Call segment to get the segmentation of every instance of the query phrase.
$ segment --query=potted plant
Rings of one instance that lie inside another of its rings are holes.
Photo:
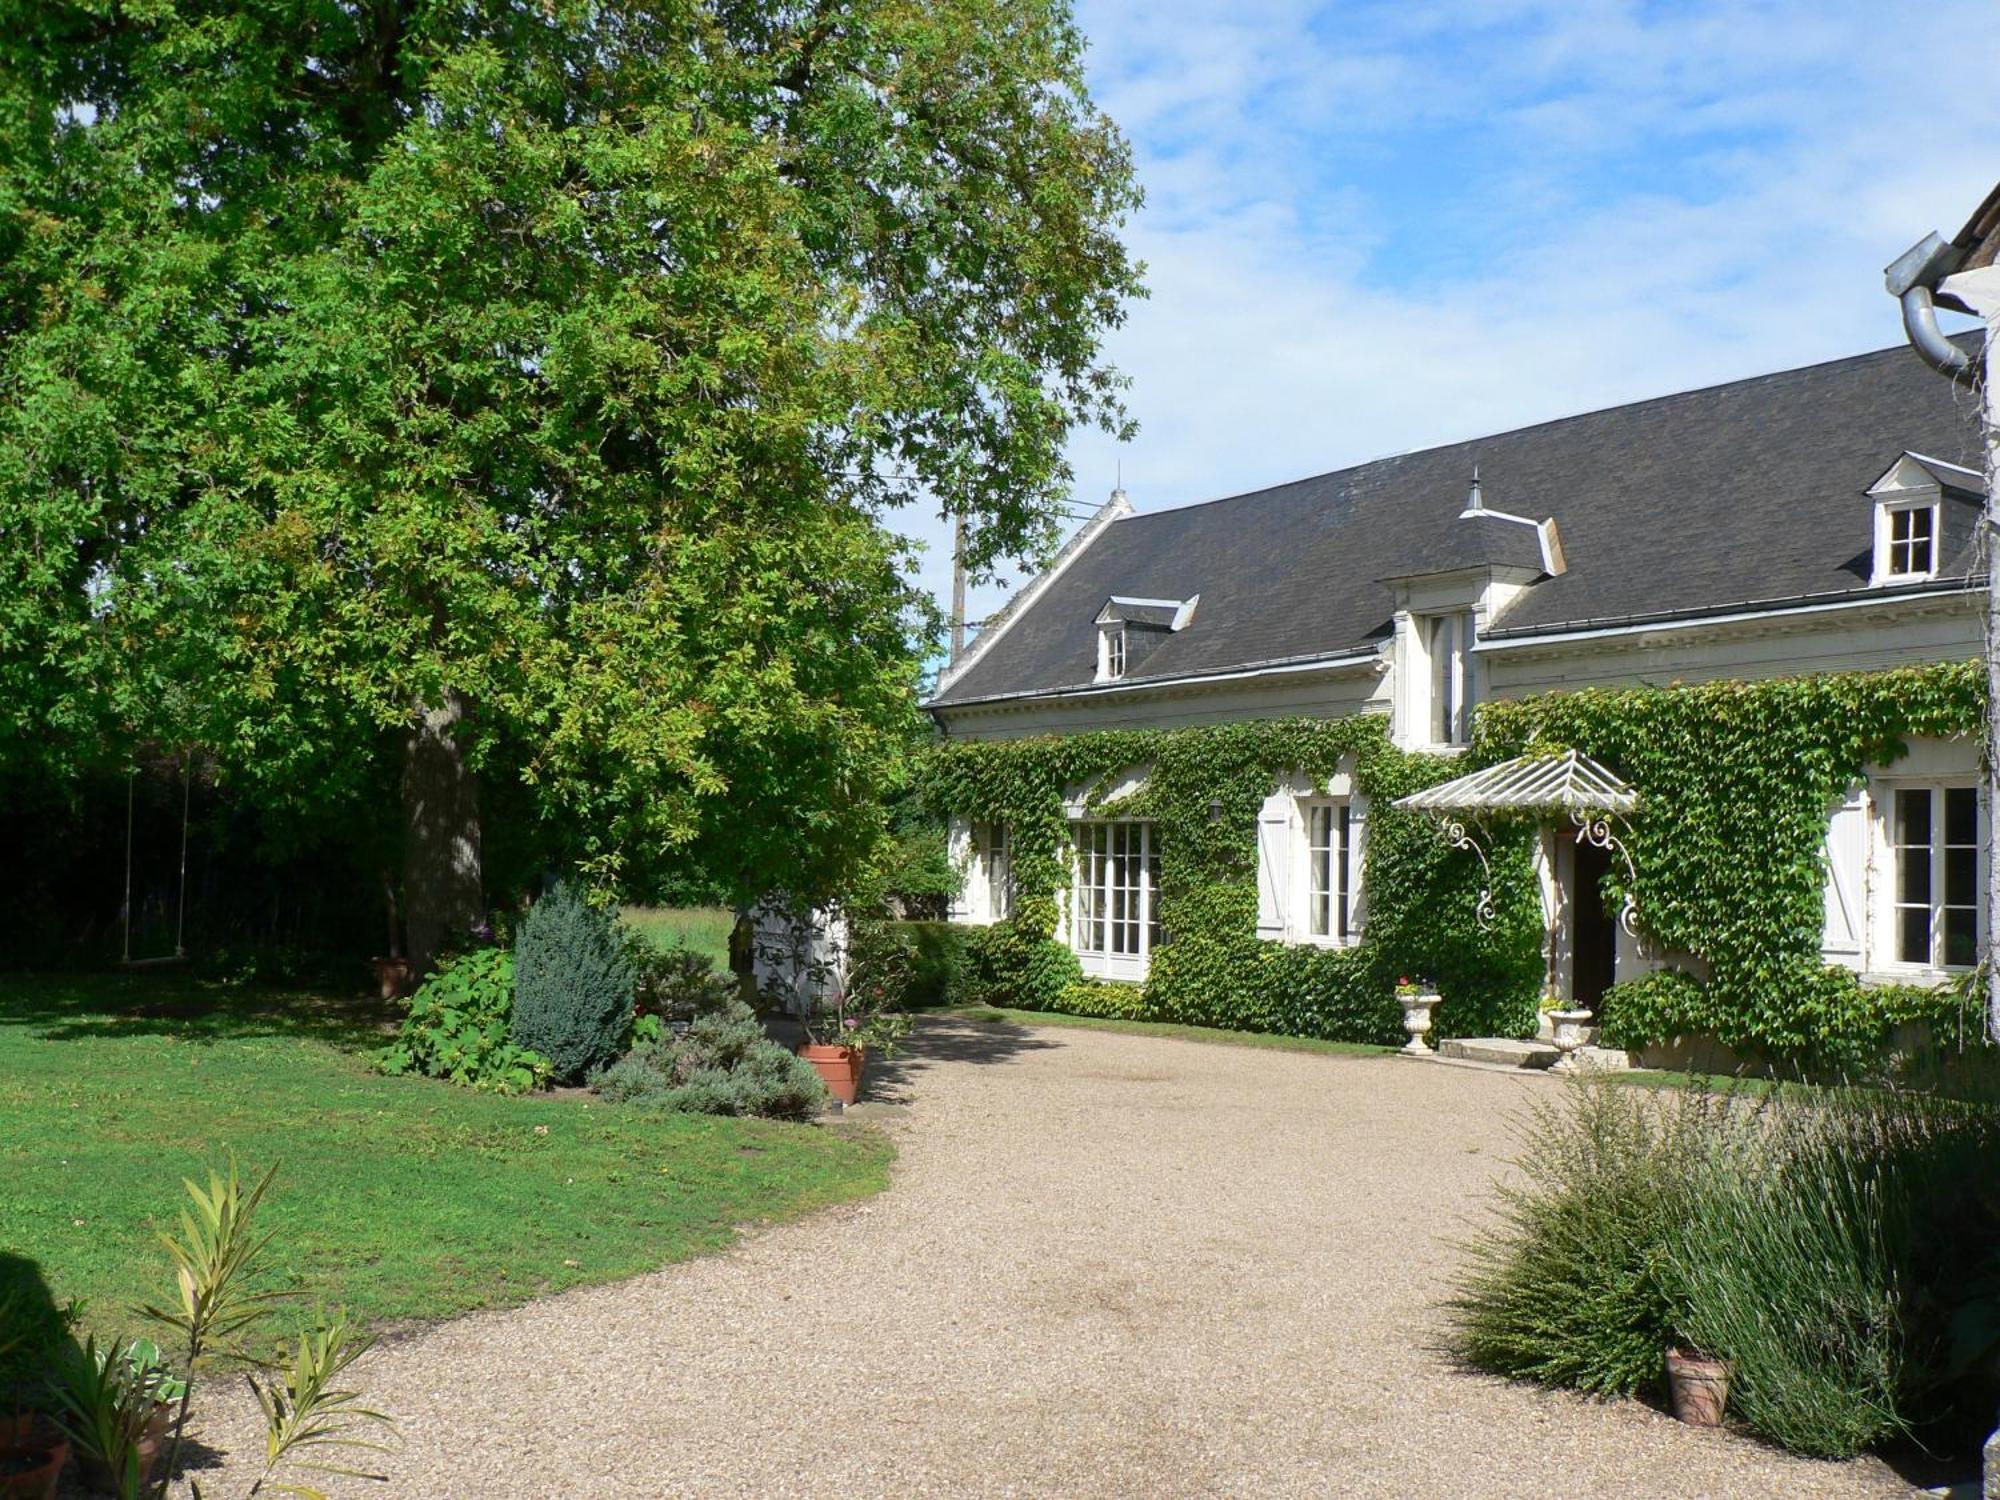
[[[907,1017],[894,1010],[910,984],[908,954],[898,942],[871,934],[851,945],[846,980],[825,984],[802,1018],[807,1037],[798,1054],[820,1074],[828,1089],[843,1105],[853,1104],[858,1093],[868,1055],[891,1056],[911,1025]]]
[[[96,1491],[109,1494],[147,1493],[167,1440],[175,1405],[187,1395],[186,1383],[174,1375],[151,1340],[135,1339],[121,1350],[114,1346],[98,1347],[93,1336],[81,1352],[72,1352],[59,1369],[58,1397],[63,1409],[64,1424],[75,1441],[84,1479]]]
[[[1395,992],[1403,1011],[1403,1026],[1410,1039],[1402,1049],[1407,1055],[1432,1056],[1432,1050],[1424,1039],[1432,1025],[1432,1014],[1441,997],[1430,983],[1405,976],[1396,981]]]
[[[1721,1425],[1730,1383],[1731,1365],[1726,1360],[1671,1346],[1666,1351],[1665,1360],[1673,1412],[1678,1419],[1690,1425],[1712,1427]]]
[[[52,1500],[71,1452],[68,1439],[37,1405],[47,1394],[45,1372],[59,1357],[81,1310],[74,1301],[58,1308],[43,1298],[39,1305],[16,1286],[0,1292],[0,1500]]]

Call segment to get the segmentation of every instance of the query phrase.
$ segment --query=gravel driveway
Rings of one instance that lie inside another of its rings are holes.
[[[873,1087],[901,1155],[885,1196],[748,1238],[729,1254],[503,1313],[472,1316],[378,1351],[365,1366],[368,1394],[403,1423],[387,1493],[410,1497],[813,1496],[1909,1496],[1913,1491],[1880,1463],[1812,1464],[1730,1435],[1695,1432],[1635,1404],[1604,1405],[1456,1373],[1436,1349],[1450,1246],[1511,1153],[1513,1113],[1549,1080],[1385,1059],[1297,1054],[1074,1029],[1010,1027],[933,1018]],[[233,1420],[210,1438],[241,1453],[256,1439]]]

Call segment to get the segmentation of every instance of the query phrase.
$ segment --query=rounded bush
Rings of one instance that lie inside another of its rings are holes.
[[[635,978],[626,949],[609,913],[592,907],[573,889],[559,884],[532,907],[521,927],[515,955],[515,995],[512,1040],[547,1059],[555,1082],[572,1083],[616,1056],[628,1035],[633,1017]]]

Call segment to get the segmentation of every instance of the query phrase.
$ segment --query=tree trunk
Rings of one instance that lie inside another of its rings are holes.
[[[402,784],[404,820],[404,920],[409,960],[418,976],[428,971],[441,951],[465,938],[484,918],[481,872],[481,838],[476,777],[465,763],[455,735],[467,709],[464,695],[452,690],[438,706],[415,705],[416,721],[406,735]]]

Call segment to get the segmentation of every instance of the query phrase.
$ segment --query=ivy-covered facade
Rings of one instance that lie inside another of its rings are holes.
[[[1635,1049],[1698,1035],[1747,1053],[1845,1060],[1877,1047],[1905,1022],[1961,1027],[1960,981],[1980,951],[1990,815],[1979,790],[1983,692],[1970,526],[1981,496],[1966,416],[1906,351],[1890,351],[1402,457],[1212,504],[1140,517],[1117,495],[1049,570],[1002,612],[940,682],[927,782],[967,879],[953,918],[968,928],[967,992],[983,1000],[1360,1040],[1398,1037],[1397,978],[1436,980],[1442,1036],[1529,1036],[1546,995],[1596,1010],[1605,1043]],[[1397,799],[1509,758],[1568,749],[1609,767],[1638,797],[1610,857],[1566,824],[1498,809],[1470,814],[1483,863]]]

